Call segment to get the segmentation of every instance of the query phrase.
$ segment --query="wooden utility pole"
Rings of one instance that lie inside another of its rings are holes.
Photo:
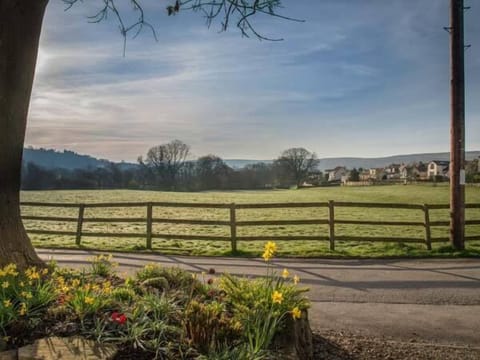
[[[451,0],[450,5],[450,32],[451,68],[451,138],[450,165],[449,169],[450,173],[450,241],[453,247],[457,249],[464,249],[465,209],[465,111],[464,50],[464,0]]]

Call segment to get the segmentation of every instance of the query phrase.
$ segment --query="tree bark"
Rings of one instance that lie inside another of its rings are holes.
[[[22,268],[31,265],[41,265],[42,261],[36,254],[23,226],[20,211],[20,188],[22,159],[27,118],[33,82],[42,23],[45,10],[48,0],[0,0],[0,266],[13,262]]]

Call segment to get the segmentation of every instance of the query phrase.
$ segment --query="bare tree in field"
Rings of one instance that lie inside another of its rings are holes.
[[[190,147],[186,144],[179,140],[174,140],[169,143],[156,146],[149,149],[146,156],[145,161],[141,156],[139,159],[140,164],[145,166],[152,170],[152,171],[160,181],[160,185],[170,190],[175,188],[176,178],[184,166],[190,152]]]
[[[294,180],[296,185],[300,187],[308,177],[309,174],[316,170],[319,164],[319,161],[315,153],[312,153],[303,148],[291,148],[282,152],[281,156],[275,161],[276,166],[280,168],[284,174],[288,175]]]
[[[20,267],[43,264],[36,254],[26,233],[21,219],[19,194],[22,157],[27,119],[42,24],[48,0],[0,0],[0,215],[0,266],[12,262]],[[235,24],[245,36],[253,35],[259,38],[266,38],[254,30],[252,20],[256,14],[264,14],[287,19],[275,12],[280,5],[280,0],[243,0],[239,1],[223,0],[171,0],[166,12],[171,15],[190,9],[206,15],[208,25],[216,18],[220,18],[222,30],[226,30],[230,23]],[[79,3],[88,6],[100,5],[100,9],[93,17],[93,22],[100,22],[109,18],[116,19],[125,40],[129,34],[136,35],[144,28],[153,29],[147,21],[140,0],[107,0],[84,2],[77,0],[63,0],[69,8]],[[123,14],[125,9],[134,13]]]

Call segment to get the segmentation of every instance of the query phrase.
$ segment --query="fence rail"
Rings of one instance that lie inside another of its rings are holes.
[[[396,242],[423,243],[430,251],[432,243],[445,242],[450,239],[446,237],[432,237],[431,232],[432,227],[444,227],[449,226],[449,221],[430,221],[430,210],[450,209],[448,204],[422,204],[343,202],[338,202],[331,200],[327,202],[255,203],[230,204],[220,203],[194,203],[158,202],[93,203],[88,204],[64,203],[21,202],[22,207],[37,207],[74,208],[78,209],[78,217],[24,215],[22,219],[38,221],[77,222],[76,231],[71,231],[28,229],[30,234],[40,234],[74,236],[77,245],[81,244],[82,237],[126,237],[145,238],[147,249],[152,249],[152,239],[206,240],[227,241],[231,243],[232,252],[236,252],[238,242],[243,241],[285,240],[292,241],[308,240],[329,242],[330,249],[334,250],[336,241]],[[335,208],[346,208],[358,208],[397,209],[423,211],[423,221],[383,221],[340,219],[335,217]],[[328,212],[327,218],[286,220],[255,220],[241,221],[237,220],[237,210],[262,209],[281,209],[284,208],[326,208]],[[335,224],[344,225],[396,226],[424,227],[424,234],[422,238],[399,237],[377,237],[337,235],[335,231]],[[273,226],[276,225],[328,225],[328,234],[322,235],[307,235],[237,236],[237,228],[247,226]],[[170,218],[154,218],[153,209],[159,207],[176,207],[206,209],[222,209],[229,210],[228,220],[180,219]],[[230,227],[230,236],[169,234],[153,232],[153,223],[216,226]],[[115,207],[137,207],[146,209],[146,217],[120,217],[116,218],[96,217],[85,217],[85,208],[113,208]],[[100,232],[84,231],[83,227],[84,223],[145,223],[145,232],[132,233],[128,232]],[[465,225],[480,225],[480,219],[466,220]],[[480,235],[465,236],[465,240],[480,240]],[[480,204],[466,204],[466,208],[480,209]]]

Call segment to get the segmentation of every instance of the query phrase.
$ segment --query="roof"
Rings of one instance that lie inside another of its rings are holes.
[[[434,161],[430,161],[440,166],[449,166],[450,161],[449,163],[449,161],[433,160]]]

